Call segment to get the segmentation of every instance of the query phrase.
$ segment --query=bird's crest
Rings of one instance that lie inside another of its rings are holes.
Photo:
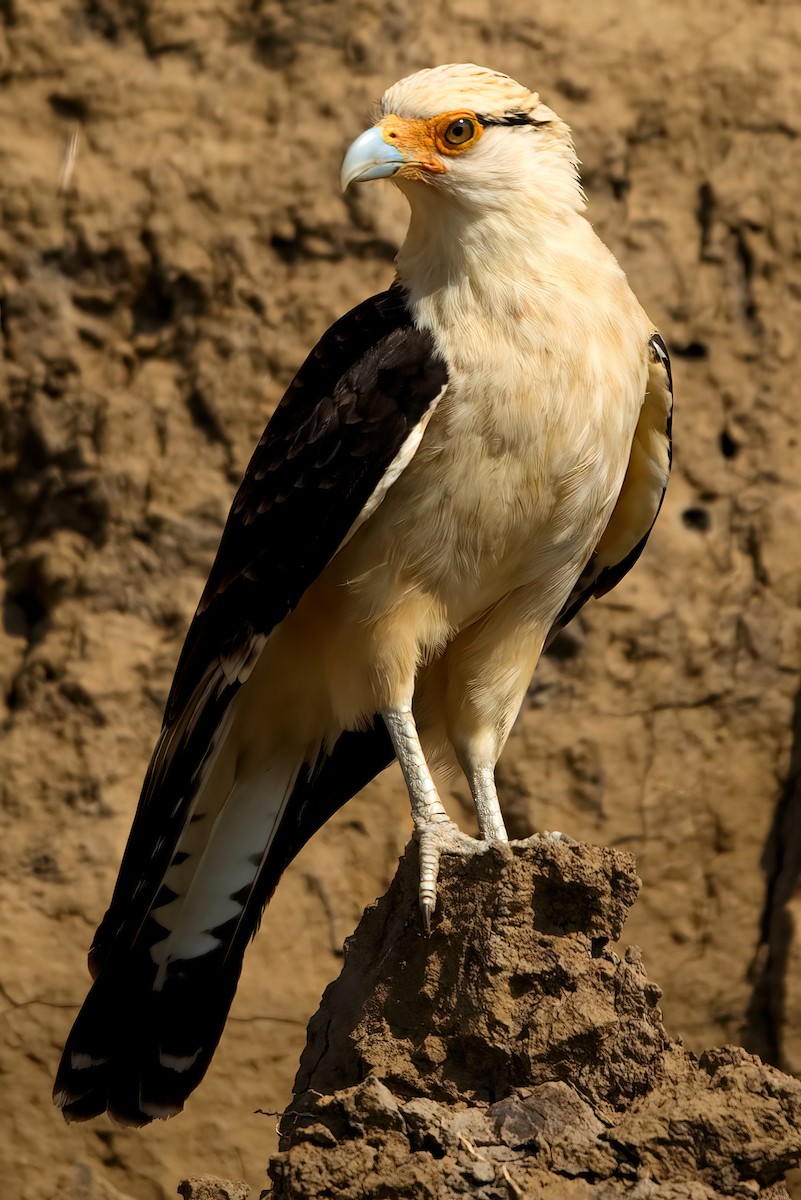
[[[540,101],[538,93],[532,92],[508,76],[473,64],[449,64],[419,71],[399,81],[385,92],[381,102],[382,115],[392,114],[410,118],[428,118],[453,109],[468,108],[499,123],[521,124],[526,123],[538,124],[554,116]]]

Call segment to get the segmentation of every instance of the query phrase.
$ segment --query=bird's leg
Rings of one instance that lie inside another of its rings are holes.
[[[463,767],[475,805],[481,840],[487,842],[508,842],[509,838],[505,826],[496,789],[494,765],[477,765],[470,761],[465,761]],[[537,833],[531,836],[546,841],[561,842],[576,846],[576,840],[557,830]]]
[[[468,854],[481,851],[481,845],[460,832],[443,807],[423,752],[410,704],[403,704],[382,714],[404,777],[411,801],[413,823],[419,847],[420,870],[419,901],[426,931],[430,931],[431,918],[436,904],[436,888],[440,857],[443,852]]]
[[[464,770],[475,806],[481,838],[484,841],[508,842],[508,838],[497,794],[495,779],[494,766],[490,764],[471,764]]]

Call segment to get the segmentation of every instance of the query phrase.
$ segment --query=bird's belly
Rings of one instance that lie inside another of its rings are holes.
[[[441,608],[450,626],[458,630],[515,588],[529,586],[534,596],[543,581],[564,567],[580,569],[593,549],[619,489],[629,452],[618,449],[623,439],[612,441],[600,421],[596,430],[576,429],[568,418],[556,426],[535,409],[524,422],[517,416],[512,428],[498,417],[488,426],[453,436],[453,421],[434,422],[417,455],[366,526],[357,533],[337,564],[340,580],[362,621],[395,606],[405,592],[422,592]],[[555,602],[543,596],[544,617]]]
[[[525,588],[534,626],[540,624],[544,637],[596,543],[618,491],[625,466],[605,451],[603,431],[591,437],[564,422],[562,428],[544,430],[535,413],[528,425],[517,420],[512,435],[499,424],[453,437],[453,420],[432,421],[418,454],[375,512],[342,549],[304,599],[297,614],[302,624],[305,610],[319,638],[337,721],[349,726],[407,693],[421,664],[440,653],[452,638],[516,589]]]

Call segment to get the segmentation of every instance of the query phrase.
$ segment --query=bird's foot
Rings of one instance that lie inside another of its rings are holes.
[[[574,846],[579,844],[577,840],[559,831],[542,831],[533,836],[545,841],[558,842],[565,844]]]
[[[415,835],[418,842],[420,867],[419,902],[426,934],[430,933],[432,916],[436,906],[436,888],[441,855],[446,854],[469,856],[485,852],[489,843],[477,840],[461,832],[454,822],[447,818],[430,820],[416,826]]]

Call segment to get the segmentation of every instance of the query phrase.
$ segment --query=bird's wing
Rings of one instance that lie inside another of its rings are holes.
[[[613,512],[596,549],[582,572],[548,636],[547,646],[591,598],[604,596],[618,584],[640,557],[661,507],[667,486],[672,460],[672,422],[673,394],[671,366],[666,346],[661,336],[654,332],[648,342],[649,355],[647,388],[632,444],[627,472]]]
[[[89,957],[96,975],[112,949],[130,945],[150,907],[190,813],[192,798],[224,726],[226,711],[252,669],[271,631],[280,623],[358,525],[371,514],[412,457],[447,382],[447,369],[429,332],[415,328],[401,288],[397,284],[353,309],[327,331],[301,368],[276,409],[254,453],[232,506],[213,567],[182,650],[166,707],[162,731],[151,761],[110,907],[97,933]]]

